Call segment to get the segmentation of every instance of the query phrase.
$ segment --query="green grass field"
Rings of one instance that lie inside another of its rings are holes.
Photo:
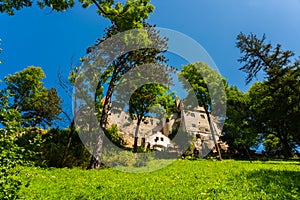
[[[237,161],[229,160],[225,161],[199,160],[179,160],[160,170],[148,173],[126,173],[113,169],[106,169],[89,171],[78,169],[60,169],[22,168],[20,178],[31,182],[28,187],[23,186],[20,192],[21,199],[129,199],[300,199],[300,162],[269,161],[265,162],[256,161],[251,163],[246,161]]]

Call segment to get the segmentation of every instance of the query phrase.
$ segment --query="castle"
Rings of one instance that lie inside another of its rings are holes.
[[[180,100],[176,101],[176,105],[178,109],[178,113],[174,113],[168,118],[162,118],[160,119],[149,116],[145,121],[141,123],[139,127],[138,138],[138,146],[143,146],[141,147],[162,151],[174,145],[168,136],[172,133],[173,130],[179,127],[182,122],[183,130],[194,135],[196,139],[196,135],[200,135],[204,145],[209,149],[215,151],[215,147],[213,138],[211,132],[209,122],[204,108],[199,106],[195,108],[187,110],[181,108],[182,105]],[[108,125],[117,124],[120,132],[122,133],[125,141],[128,147],[133,147],[136,127],[137,125],[137,120],[132,120],[128,113],[121,109],[115,109],[113,107],[108,118]],[[212,123],[212,128],[214,128],[215,137],[219,144],[221,148],[226,152],[228,145],[219,140],[222,133],[221,129],[219,128],[218,121],[214,116],[209,113]]]

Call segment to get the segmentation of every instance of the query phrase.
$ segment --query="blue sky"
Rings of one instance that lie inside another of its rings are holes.
[[[242,65],[236,61],[240,57],[239,50],[235,47],[236,37],[240,32],[248,33],[252,32],[259,35],[266,33],[268,41],[282,44],[284,49],[290,49],[300,56],[300,0],[228,0],[224,1],[216,0],[188,0],[184,1],[174,0],[152,0],[156,8],[148,22],[155,24],[160,27],[172,29],[183,33],[194,39],[206,49],[215,62],[221,74],[226,77],[231,85],[236,85],[245,92],[250,85],[246,86],[244,80],[246,75],[237,69]],[[3,63],[0,67],[0,80],[8,74],[12,74],[25,68],[30,65],[41,66],[48,77],[44,80],[47,87],[57,87],[57,73],[59,69],[67,76],[71,63],[76,64],[80,57],[84,55],[87,47],[93,44],[96,39],[102,36],[103,30],[111,23],[95,13],[95,8],[82,9],[78,3],[76,7],[63,13],[58,13],[47,10],[41,10],[36,7],[24,9],[16,12],[15,16],[9,16],[5,14],[0,14],[0,37],[2,41],[1,47],[3,51],[0,57]],[[177,65],[182,64],[173,60],[170,64]]]

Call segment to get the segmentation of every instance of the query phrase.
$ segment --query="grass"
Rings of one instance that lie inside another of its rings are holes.
[[[21,179],[31,181],[28,187],[23,186],[20,192],[21,199],[300,199],[300,165],[296,162],[272,161],[262,162],[258,161],[250,163],[246,161],[238,161],[228,160],[224,161],[200,160],[178,160],[170,165],[160,170],[148,173],[127,173],[112,169],[93,170],[89,171],[78,169],[62,169],[50,168],[46,169],[38,168],[22,168]]]

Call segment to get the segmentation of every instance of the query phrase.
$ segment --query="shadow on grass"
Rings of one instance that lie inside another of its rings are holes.
[[[285,164],[292,165],[300,166],[300,162],[290,161],[261,161],[261,164],[274,165],[281,165]]]
[[[247,180],[255,184],[255,187],[254,187],[256,191],[265,191],[265,193],[270,195],[274,198],[279,199],[277,198],[284,199],[300,199],[300,171],[282,171],[265,169],[261,169],[256,171],[247,173],[246,178],[247,176]]]

